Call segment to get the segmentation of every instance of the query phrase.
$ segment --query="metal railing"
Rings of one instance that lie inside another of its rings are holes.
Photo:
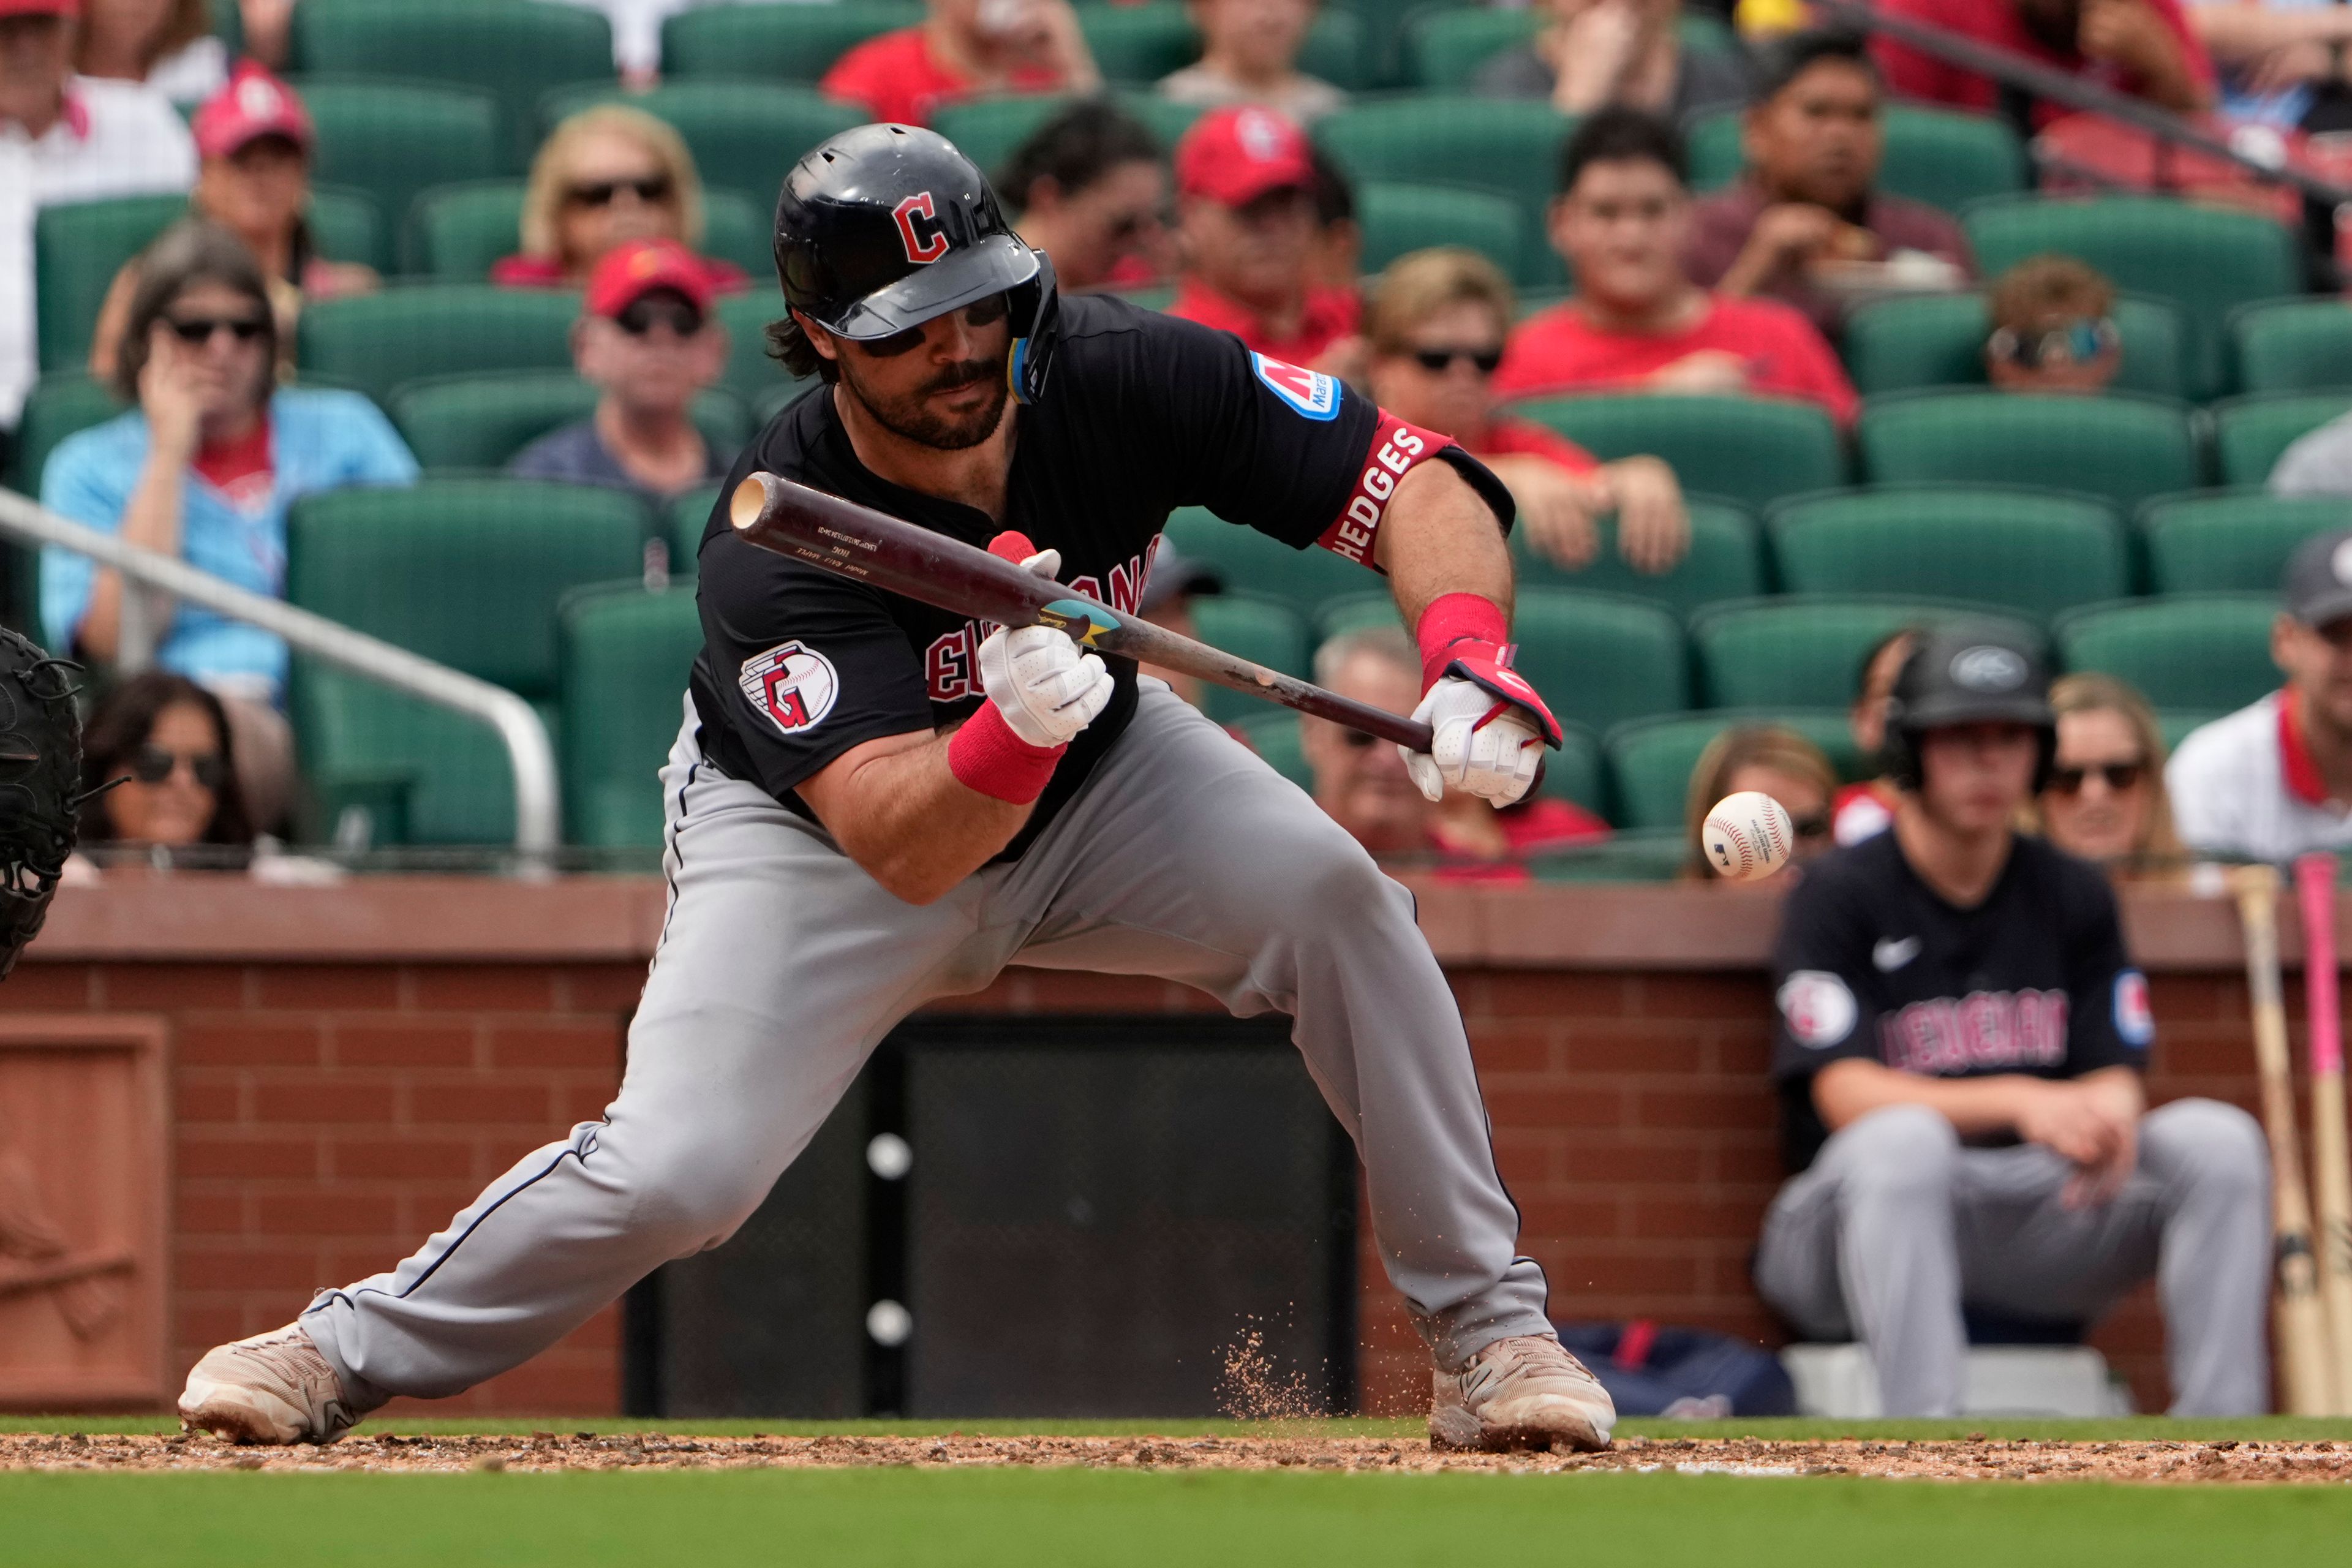
[[[0,489],[0,533],[29,544],[58,547],[91,559],[161,595],[194,604],[280,637],[294,648],[428,702],[474,718],[496,730],[509,754],[515,787],[516,850],[542,858],[558,847],[561,837],[560,789],[555,758],[545,724],[529,702],[519,695],[303,609],[236,586],[181,561],[67,520],[13,491]],[[126,612],[132,612],[134,595],[125,595]],[[147,631],[160,627],[161,617],[152,617]]]

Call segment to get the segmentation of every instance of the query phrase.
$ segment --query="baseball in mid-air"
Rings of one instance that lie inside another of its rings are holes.
[[[1751,880],[1768,877],[1788,860],[1793,846],[1794,835],[1790,816],[1778,801],[1760,791],[1742,791],[1725,797],[1710,810],[1701,829],[1701,840],[1708,863],[1719,876],[1737,880]]]

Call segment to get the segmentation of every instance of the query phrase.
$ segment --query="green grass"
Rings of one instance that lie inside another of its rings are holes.
[[[1797,1484],[1733,1478],[1593,1474],[1553,1477],[877,1470],[857,1471],[404,1475],[0,1475],[0,1563],[75,1568],[408,1564],[522,1568],[781,1563],[1033,1568],[1053,1565],[1417,1568],[1444,1563],[1622,1564],[1628,1568],[1825,1568],[1899,1563],[1903,1568],[2015,1568],[2342,1563],[2352,1533],[2352,1489],[1948,1485],[1824,1479]]]

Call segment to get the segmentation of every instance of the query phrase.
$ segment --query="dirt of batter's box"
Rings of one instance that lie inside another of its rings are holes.
[[[2352,1483],[2352,1442],[1778,1441],[1748,1438],[1627,1438],[1606,1454],[1434,1453],[1423,1444],[1371,1438],[1259,1436],[688,1436],[674,1435],[397,1436],[361,1432],[330,1447],[239,1447],[205,1436],[0,1434],[0,1469],[364,1471],[556,1470],[623,1468],[1073,1467],[1125,1469],[1293,1469],[1373,1473],[1429,1472],[1579,1473],[1617,1471],[1779,1476],[1850,1475],[1937,1479]]]

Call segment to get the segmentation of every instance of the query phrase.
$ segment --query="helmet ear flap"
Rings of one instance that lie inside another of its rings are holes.
[[[1059,343],[1058,293],[1054,266],[1045,252],[1034,251],[1038,269],[1033,279],[1012,291],[1010,304],[1017,333],[1012,346],[1007,374],[1013,395],[1023,404],[1034,404],[1042,399]]]

